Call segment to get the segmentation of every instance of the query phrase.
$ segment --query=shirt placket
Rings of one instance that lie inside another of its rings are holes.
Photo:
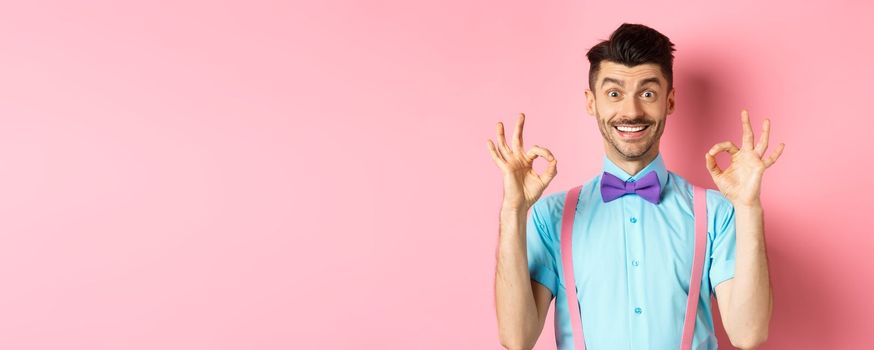
[[[644,258],[644,236],[643,224],[641,216],[643,207],[643,199],[637,195],[631,194],[622,197],[623,209],[623,225],[625,233],[626,247],[626,268],[629,300],[628,309],[623,311],[629,313],[631,341],[633,347],[645,346],[647,334],[646,320],[648,308],[645,302],[645,272],[646,262]]]

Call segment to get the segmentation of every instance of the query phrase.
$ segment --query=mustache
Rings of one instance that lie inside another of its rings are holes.
[[[636,119],[631,119],[616,121],[610,123],[611,126],[624,125],[650,125],[654,124],[654,122],[645,118],[634,118]]]

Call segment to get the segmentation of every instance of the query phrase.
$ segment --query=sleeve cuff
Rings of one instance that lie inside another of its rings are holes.
[[[731,259],[733,260],[728,260],[723,263],[731,268],[726,268],[715,270],[711,269],[710,274],[711,289],[711,293],[714,293],[716,286],[723,282],[733,278],[735,274],[735,260]]]
[[[539,271],[532,271],[529,276],[534,280],[548,288],[554,297],[557,295],[558,282],[552,274],[547,271]]]

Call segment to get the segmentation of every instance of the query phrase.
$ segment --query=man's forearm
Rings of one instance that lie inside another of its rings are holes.
[[[500,213],[500,234],[497,252],[497,261],[495,283],[496,309],[501,343],[509,348],[530,348],[531,339],[535,339],[536,326],[538,315],[528,269],[526,241],[526,232],[527,210],[502,209]]]
[[[768,328],[772,306],[772,296],[769,275],[763,225],[763,211],[760,204],[735,206],[736,224],[736,270],[732,288],[728,314],[730,324],[725,326],[731,328],[733,334],[740,336],[741,342],[748,344],[759,344],[767,338]]]

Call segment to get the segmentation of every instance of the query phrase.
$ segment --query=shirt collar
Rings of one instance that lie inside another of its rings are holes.
[[[632,176],[627,173],[609,159],[606,154],[603,157],[603,171],[607,172],[625,181],[633,180],[636,181],[651,171],[655,171],[658,177],[660,184],[660,191],[664,191],[668,178],[668,173],[661,154],[660,152],[649,164],[636,174]]]

